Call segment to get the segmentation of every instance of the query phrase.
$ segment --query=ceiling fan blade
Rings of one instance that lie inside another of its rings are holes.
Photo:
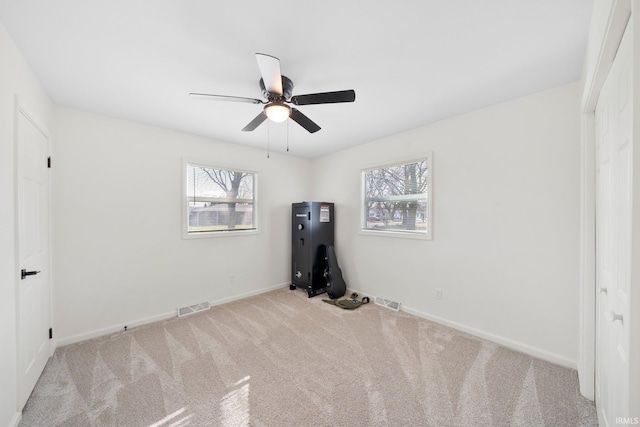
[[[256,58],[265,87],[268,92],[274,93],[282,96],[283,92],[282,83],[282,77],[280,69],[280,62],[278,58],[266,54],[256,53]]]
[[[342,90],[344,91],[339,91],[320,93],[300,95],[294,96],[291,98],[291,102],[296,105],[324,104],[333,103],[355,102],[355,90]]]
[[[217,101],[222,101],[235,102],[256,104],[260,104],[264,103],[263,101],[258,99],[252,98],[241,97],[220,95],[209,94],[199,93],[190,93],[189,95],[197,99],[205,99]]]
[[[267,119],[267,117],[263,110],[259,115],[255,117],[252,121],[243,128],[242,131],[252,131],[258,127],[261,123]]]
[[[310,133],[314,133],[321,129],[318,125],[298,110],[292,107],[290,118],[296,122],[304,128]]]

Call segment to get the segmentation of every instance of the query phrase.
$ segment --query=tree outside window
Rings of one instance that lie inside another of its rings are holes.
[[[363,216],[363,230],[425,234],[429,234],[429,194],[430,190],[429,169],[429,159],[425,158],[420,160],[363,170],[364,203]]]
[[[201,233],[256,230],[255,208],[255,186],[256,174],[252,172],[240,171],[191,164],[187,164],[186,171],[186,186],[188,221],[188,234]]]

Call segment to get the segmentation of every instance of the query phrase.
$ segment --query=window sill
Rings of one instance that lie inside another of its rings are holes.
[[[399,238],[419,240],[432,240],[431,235],[424,233],[418,233],[398,231],[390,231],[376,230],[360,229],[358,234],[360,235],[371,236],[384,237]]]
[[[193,239],[211,238],[230,237],[234,237],[256,235],[260,234],[260,229],[253,229],[251,230],[243,230],[225,231],[203,232],[193,233],[183,232],[182,238],[186,240]]]

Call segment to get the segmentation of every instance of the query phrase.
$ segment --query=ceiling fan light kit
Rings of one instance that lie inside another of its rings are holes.
[[[259,83],[263,95],[267,100],[267,102],[254,98],[198,93],[189,93],[193,97],[199,97],[218,101],[237,102],[256,104],[266,104],[262,111],[248,124],[241,131],[252,131],[268,118],[277,123],[283,122],[290,118],[311,133],[316,132],[322,128],[297,109],[285,104],[306,105],[355,102],[355,90],[338,91],[292,96],[293,86],[293,81],[280,73],[280,62],[278,58],[266,54],[256,53],[256,58],[261,75]]]
[[[291,108],[283,103],[278,102],[274,102],[269,104],[264,107],[264,111],[268,118],[274,122],[279,123],[283,122],[288,119],[291,114]]]

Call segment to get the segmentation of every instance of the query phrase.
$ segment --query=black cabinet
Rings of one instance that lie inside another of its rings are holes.
[[[334,245],[334,204],[325,202],[303,202],[292,204],[292,248],[291,281],[290,289],[302,288],[307,291],[309,298],[326,291],[327,284],[324,274],[326,266],[326,250],[328,246]]]

